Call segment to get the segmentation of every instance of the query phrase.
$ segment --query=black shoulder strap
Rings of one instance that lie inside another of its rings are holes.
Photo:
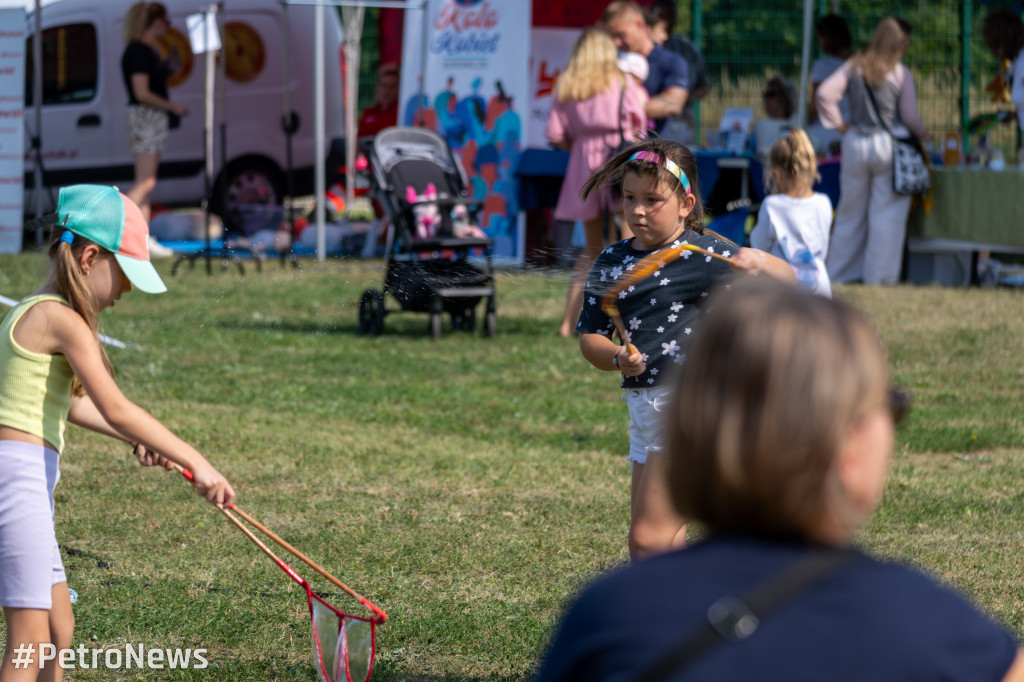
[[[754,633],[765,616],[779,606],[808,588],[817,581],[852,560],[856,555],[855,551],[842,549],[827,549],[815,551],[758,586],[742,598],[727,596],[720,598],[709,607],[706,623],[674,645],[663,655],[634,678],[638,682],[660,682],[681,671],[699,656],[721,643],[741,641]]]
[[[864,85],[877,117],[878,117],[881,126],[888,132],[890,136],[893,136],[892,131],[884,119],[878,106],[872,87],[864,79]]]

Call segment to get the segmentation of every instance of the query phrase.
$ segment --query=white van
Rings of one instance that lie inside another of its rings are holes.
[[[284,125],[286,85],[298,126],[291,139],[293,196],[312,193],[315,155],[314,130],[314,7],[284,6],[277,0],[222,0],[219,13],[227,58],[223,71],[218,61],[214,135],[215,182],[211,208],[230,220],[238,215],[235,206],[257,204],[279,204],[287,188],[287,136]],[[43,108],[40,134],[45,187],[55,187],[82,182],[116,184],[125,192],[133,184],[133,160],[124,130],[128,99],[121,70],[123,17],[135,0],[58,0],[42,6],[43,56]],[[163,0],[172,22],[159,47],[164,56],[173,58],[178,67],[168,81],[170,99],[188,106],[189,113],[170,134],[168,149],[162,156],[152,201],[168,205],[199,205],[204,196],[204,56],[191,54],[185,19],[211,4],[212,0]],[[335,10],[324,11],[326,141],[335,151],[341,148],[344,129],[341,78],[342,26]],[[32,88],[32,41],[34,17],[28,16],[25,118],[29,136],[36,132]],[[34,163],[26,143],[26,209],[33,208]],[[52,192],[44,192],[46,210],[52,210]],[[286,42],[290,53],[290,74],[284,52]]]

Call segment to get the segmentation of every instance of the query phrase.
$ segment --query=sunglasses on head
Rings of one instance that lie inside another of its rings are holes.
[[[889,389],[887,399],[888,408],[890,412],[894,425],[899,426],[911,406],[912,400],[910,393],[903,389],[894,387]]]

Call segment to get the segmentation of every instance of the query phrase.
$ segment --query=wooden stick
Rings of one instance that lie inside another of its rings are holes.
[[[683,244],[681,248],[687,250],[695,252],[732,264],[732,260],[727,257],[691,244]]]
[[[294,578],[299,577],[281,559],[231,513],[233,511],[285,549],[305,563],[311,568],[369,609],[383,620],[388,619],[388,615],[367,599],[345,584],[265,526],[239,507],[233,504],[227,507],[221,504],[215,505],[251,540],[255,543],[276,563]],[[179,465],[172,462],[174,469],[194,485],[195,483],[191,473]]]

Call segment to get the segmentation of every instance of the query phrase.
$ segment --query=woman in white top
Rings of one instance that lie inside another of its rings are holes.
[[[850,59],[822,84],[817,95],[819,116],[826,128],[835,128],[843,134],[840,179],[841,194],[827,260],[828,272],[833,282],[862,282],[872,284],[893,284],[899,281],[911,196],[894,194],[893,185],[893,140],[889,130],[898,135],[908,129],[921,140],[928,137],[918,110],[913,78],[908,68],[900,62],[908,47],[910,35],[894,17],[888,17],[880,22],[867,48]],[[844,94],[849,97],[850,117],[844,120],[837,105]]]

